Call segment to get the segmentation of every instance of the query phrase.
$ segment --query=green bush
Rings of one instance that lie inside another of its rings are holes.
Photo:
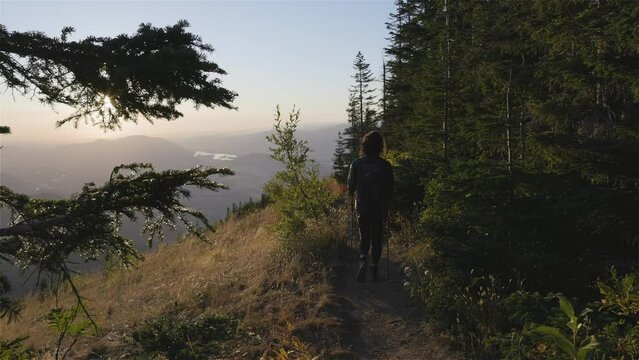
[[[562,350],[531,330],[541,323],[562,330],[566,322],[564,313],[553,307],[550,298],[539,295],[562,292],[579,301],[576,306],[597,310],[585,317],[582,327],[589,335],[595,335],[601,344],[585,358],[617,359],[628,358],[637,346],[635,341],[637,318],[634,314],[639,308],[639,296],[635,295],[637,286],[629,275],[592,286],[612,264],[627,273],[637,266],[636,248],[627,240],[624,227],[614,228],[614,223],[635,224],[629,218],[638,204],[631,195],[622,196],[621,191],[605,191],[597,184],[585,183],[573,173],[553,176],[532,169],[514,169],[510,172],[489,162],[451,162],[434,172],[424,185],[425,193],[419,219],[400,231],[411,248],[427,247],[429,254],[413,260],[413,269],[409,281],[410,292],[419,298],[430,318],[444,327],[449,335],[472,358],[542,359],[561,358]],[[623,205],[627,212],[618,215],[618,207]],[[601,305],[594,302],[598,299],[597,288],[601,295]],[[587,344],[573,343],[576,349]]]
[[[601,300],[581,305],[584,311],[577,315],[572,308],[572,303],[561,295],[559,308],[556,301],[557,296],[552,294],[546,296],[526,290],[523,283],[503,282],[491,275],[480,275],[473,271],[467,274],[434,260],[414,264],[405,268],[406,286],[412,297],[421,304],[429,321],[445,331],[454,342],[462,348],[469,359],[606,359],[639,359],[639,287],[637,274],[618,276],[614,270],[610,278],[596,282],[601,296]]]
[[[274,146],[270,148],[272,158],[284,165],[284,170],[277,173],[264,187],[264,192],[273,203],[275,208],[279,215],[277,230],[285,243],[285,248],[295,247],[290,242],[301,241],[300,236],[310,225],[324,223],[331,213],[333,203],[338,199],[331,187],[331,179],[320,179],[318,165],[308,156],[311,151],[306,141],[297,139],[294,135],[300,120],[298,110],[293,109],[287,120],[283,120],[277,106],[275,119],[274,132],[266,138]]]
[[[32,351],[25,348],[24,342],[28,337],[20,337],[15,339],[4,341],[6,340],[0,340],[0,360],[25,360],[34,358],[36,354]]]
[[[639,359],[639,272],[631,273],[624,276],[618,276],[616,270],[612,269],[610,278],[606,280],[597,282],[597,287],[601,295],[601,301],[593,305],[600,307],[593,319],[593,326],[597,328],[600,341],[602,345],[599,354],[600,359]]]
[[[597,281],[597,286],[601,295],[601,300],[585,304],[581,313],[577,315],[572,308],[572,303],[560,296],[560,305],[547,312],[546,318],[541,321],[533,318],[526,322],[520,330],[494,337],[491,341],[500,358],[509,359],[619,359],[639,359],[639,312],[636,307],[639,289],[635,284],[637,274],[628,274],[620,278],[613,269],[610,279]],[[541,323],[546,325],[536,326]],[[569,332],[565,332],[567,326]]]
[[[142,354],[137,354],[140,359],[163,355],[170,359],[207,359],[213,356],[221,356],[221,343],[234,338],[238,332],[239,320],[228,316],[212,314],[195,319],[189,319],[185,314],[175,311],[171,311],[149,321],[142,326],[132,332],[131,336],[137,346],[142,350]]]
[[[472,271],[466,274],[449,267],[434,267],[425,261],[421,266],[405,268],[407,280],[405,284],[413,297],[419,301],[430,322],[435,324],[446,332],[454,343],[458,344],[470,358],[487,359],[499,358],[512,359],[523,359],[522,354],[527,352],[532,353],[536,344],[535,339],[522,335],[535,324],[546,319],[551,308],[549,299],[536,292],[529,292],[521,288],[522,284],[512,281],[503,282],[491,275],[480,275]]]
[[[598,348],[600,345],[595,336],[588,334],[589,327],[585,325],[588,320],[587,316],[591,309],[586,308],[580,314],[576,314],[571,302],[563,296],[559,296],[559,305],[561,310],[569,321],[565,325],[570,330],[567,336],[561,328],[546,325],[542,325],[535,328],[534,332],[543,336],[546,341],[552,343],[559,353],[571,360],[585,360],[591,352]]]
[[[257,211],[265,208],[271,201],[266,194],[262,194],[259,200],[255,201],[251,197],[248,202],[240,202],[237,204],[233,203],[231,207],[227,207],[227,212],[224,220],[227,220],[231,218],[242,218],[247,215],[253,213]]]

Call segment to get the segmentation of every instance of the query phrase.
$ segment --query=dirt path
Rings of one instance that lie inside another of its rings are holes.
[[[350,325],[351,333],[343,340],[345,345],[355,354],[357,359],[394,359],[411,360],[424,359],[435,360],[462,359],[450,351],[444,341],[424,335],[420,328],[420,317],[416,306],[411,306],[403,289],[402,276],[399,271],[401,266],[397,263],[390,263],[390,279],[387,279],[385,258],[383,264],[380,268],[381,282],[375,283],[370,281],[370,273],[365,283],[360,283],[355,280],[357,264],[345,265],[339,270],[335,285],[336,295],[343,297],[350,309],[351,321],[355,323]]]

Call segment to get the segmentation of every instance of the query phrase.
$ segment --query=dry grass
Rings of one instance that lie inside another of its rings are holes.
[[[216,233],[209,235],[209,244],[196,239],[187,239],[175,244],[163,245],[132,270],[113,270],[106,274],[81,275],[75,281],[81,294],[88,299],[86,304],[100,328],[99,336],[82,339],[75,347],[73,357],[84,357],[95,348],[112,356],[118,355],[130,342],[129,335],[132,329],[178,305],[193,317],[207,313],[230,314],[242,319],[241,327],[259,334],[262,339],[261,349],[273,348],[293,333],[312,345],[312,351],[321,351],[318,344],[330,342],[330,329],[337,323],[333,317],[317,309],[324,306],[331,289],[321,265],[309,271],[301,260],[282,256],[280,243],[269,229],[276,219],[273,210],[266,209],[239,219],[232,219],[223,224]],[[50,309],[56,307],[55,298],[50,296],[26,297],[20,321],[10,324],[0,321],[0,340],[28,335],[27,345],[43,352],[51,351],[58,336],[47,326],[46,315]],[[59,305],[71,306],[75,301],[68,290],[63,290],[59,297]]]

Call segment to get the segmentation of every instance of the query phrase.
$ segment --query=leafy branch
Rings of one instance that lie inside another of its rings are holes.
[[[122,120],[136,122],[139,115],[151,122],[155,119],[175,120],[183,115],[176,106],[190,99],[196,106],[234,108],[232,102],[237,94],[220,86],[221,80],[215,76],[227,74],[217,64],[207,59],[207,55],[214,51],[213,47],[202,42],[200,37],[186,31],[189,24],[183,20],[174,25],[162,28],[154,27],[150,24],[141,24],[134,35],[122,34],[113,38],[91,36],[78,41],[67,41],[68,36],[75,30],[70,27],[64,28],[60,38],[50,37],[40,32],[9,32],[4,25],[0,25],[0,75],[6,86],[24,96],[30,93],[46,104],[61,103],[77,109],[68,117],[57,122],[58,126],[71,122],[76,128],[82,120],[105,130],[119,129]]]
[[[588,354],[599,347],[599,343],[594,336],[592,336],[582,339],[579,338],[579,333],[584,324],[580,319],[584,317],[590,310],[586,309],[578,316],[576,316],[571,302],[563,296],[558,296],[560,308],[569,320],[566,325],[571,331],[570,336],[564,335],[558,328],[542,325],[534,329],[535,332],[543,335],[554,343],[564,354],[568,355],[571,360],[585,360]]]
[[[214,229],[201,212],[183,205],[182,201],[190,197],[191,193],[187,187],[211,190],[226,189],[226,185],[209,179],[213,175],[233,175],[230,169],[205,168],[197,167],[185,170],[169,170],[156,172],[150,164],[130,164],[118,166],[114,169],[108,182],[101,186],[90,183],[86,184],[80,193],[64,200],[34,199],[22,194],[15,193],[6,187],[0,185],[0,205],[12,209],[15,215],[10,226],[0,229],[0,258],[7,260],[23,268],[34,266],[40,271],[56,274],[67,279],[71,278],[66,265],[71,254],[78,254],[86,261],[96,260],[104,256],[117,259],[128,267],[140,257],[132,242],[119,234],[119,228],[124,218],[134,221],[141,215],[144,219],[143,233],[147,234],[149,246],[156,238],[163,239],[163,226],[176,230],[176,224],[180,222],[202,239],[204,235],[196,225],[197,221],[209,229]],[[11,307],[0,307],[0,315],[9,315]],[[77,300],[81,300],[76,291]]]

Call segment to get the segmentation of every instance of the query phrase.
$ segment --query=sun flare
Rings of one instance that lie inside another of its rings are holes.
[[[105,95],[103,99],[103,108],[109,110],[114,108],[114,107],[109,96],[107,95]]]

